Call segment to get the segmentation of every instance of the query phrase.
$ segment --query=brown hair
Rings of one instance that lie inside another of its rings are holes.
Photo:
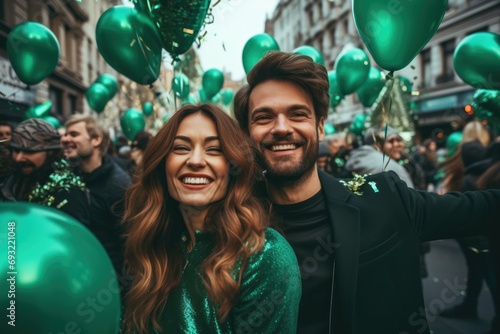
[[[325,67],[316,63],[308,56],[286,52],[274,51],[266,54],[253,68],[249,73],[247,77],[248,84],[243,87],[235,94],[234,101],[234,114],[241,128],[248,134],[248,125],[249,99],[253,89],[259,84],[268,80],[289,81],[299,85],[311,98],[313,102],[317,125],[322,117],[325,121],[328,113],[329,101],[329,86],[328,75]]]
[[[102,138],[101,145],[100,143],[99,150],[101,156],[104,156],[107,152],[110,140],[109,132],[94,118],[90,116],[86,116],[81,114],[74,114],[66,121],[65,125],[66,129],[70,125],[81,122],[85,122],[86,126],[86,130],[91,138]]]
[[[202,279],[210,300],[218,306],[218,319],[221,323],[226,319],[237,300],[243,271],[250,256],[262,248],[264,241],[264,229],[269,220],[261,204],[252,194],[252,186],[257,168],[253,161],[251,148],[247,137],[238,127],[236,122],[215,105],[205,104],[202,105],[186,105],[176,112],[157,134],[149,142],[146,148],[136,181],[126,192],[126,209],[124,218],[128,231],[125,246],[125,257],[128,273],[136,275],[126,299],[126,305],[132,305],[125,312],[125,330],[129,332],[148,332],[151,325],[160,330],[158,319],[171,292],[180,283],[184,259],[182,248],[181,234],[186,230],[177,202],[168,194],[165,174],[165,163],[171,150],[179,125],[186,116],[199,112],[214,120],[220,139],[222,151],[230,163],[230,180],[226,197],[211,206],[205,222],[206,229],[214,234],[215,244],[213,252],[206,258],[202,267]],[[240,258],[243,262],[237,281],[233,278],[232,269]]]

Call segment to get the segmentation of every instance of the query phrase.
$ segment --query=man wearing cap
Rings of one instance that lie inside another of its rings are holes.
[[[72,216],[83,224],[88,225],[90,220],[88,191],[84,183],[70,170],[66,161],[62,160],[62,152],[60,146],[60,135],[50,124],[40,119],[32,118],[22,122],[13,130],[9,145],[15,165],[15,170],[0,187],[0,201],[27,201],[53,207],[62,211]]]

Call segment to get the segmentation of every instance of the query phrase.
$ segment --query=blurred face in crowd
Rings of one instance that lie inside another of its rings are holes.
[[[285,180],[296,180],[314,168],[317,158],[319,141],[323,140],[324,133],[323,128],[323,118],[317,125],[312,98],[300,87],[294,82],[269,80],[256,85],[249,96],[249,130],[250,136],[262,155],[267,171],[267,177]]]
[[[317,167],[320,169],[325,170],[327,165],[328,160],[328,156],[319,156],[317,159]]]
[[[64,154],[68,159],[73,158],[73,159],[78,158],[84,160],[92,155],[95,145],[99,143],[96,138],[91,138],[87,131],[85,122],[81,121],[72,124],[67,127],[66,132],[61,138],[61,143],[63,150]]]
[[[398,135],[395,135],[395,134],[388,137],[383,146],[383,152],[394,160],[397,161],[401,160],[403,151],[405,147],[403,139]]]
[[[11,138],[11,135],[12,131],[10,127],[6,125],[0,125],[0,141],[7,140]]]
[[[30,152],[13,149],[12,154],[13,159],[16,164],[17,168],[25,175],[29,175],[44,165],[47,157],[47,151]]]
[[[214,121],[202,113],[195,113],[185,117],[180,124],[171,150],[167,156],[165,165],[168,190],[173,199],[186,206],[202,208],[223,198],[228,190],[229,180],[229,162],[222,151],[219,137]]]

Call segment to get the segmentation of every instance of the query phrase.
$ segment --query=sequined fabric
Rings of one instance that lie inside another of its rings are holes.
[[[192,251],[187,254],[187,262],[180,285],[173,291],[160,318],[160,322],[163,328],[163,333],[252,333],[277,333],[290,334],[296,332],[298,308],[301,294],[301,281],[297,262],[294,252],[287,242],[279,233],[272,229],[267,229],[265,235],[265,245],[261,251],[251,257],[243,275],[240,297],[227,320],[223,323],[218,323],[216,316],[217,308],[208,298],[206,290],[202,283],[200,272],[201,266],[204,260],[213,250],[213,237],[209,232],[199,231],[195,233],[196,242]],[[239,272],[239,268],[235,268],[235,272]]]

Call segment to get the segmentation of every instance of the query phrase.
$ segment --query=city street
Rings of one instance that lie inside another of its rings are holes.
[[[484,283],[480,297],[478,311],[479,319],[475,320],[463,320],[447,318],[443,318],[436,315],[444,308],[449,308],[461,302],[463,298],[466,279],[466,269],[465,260],[455,240],[440,240],[431,243],[431,252],[426,255],[427,267],[429,274],[427,278],[423,279],[423,285],[425,305],[427,309],[427,316],[432,334],[484,334],[489,333],[490,324],[494,314],[494,310],[491,295],[488,287]],[[448,289],[444,297],[442,297],[443,290]],[[456,293],[452,292],[455,288]]]

